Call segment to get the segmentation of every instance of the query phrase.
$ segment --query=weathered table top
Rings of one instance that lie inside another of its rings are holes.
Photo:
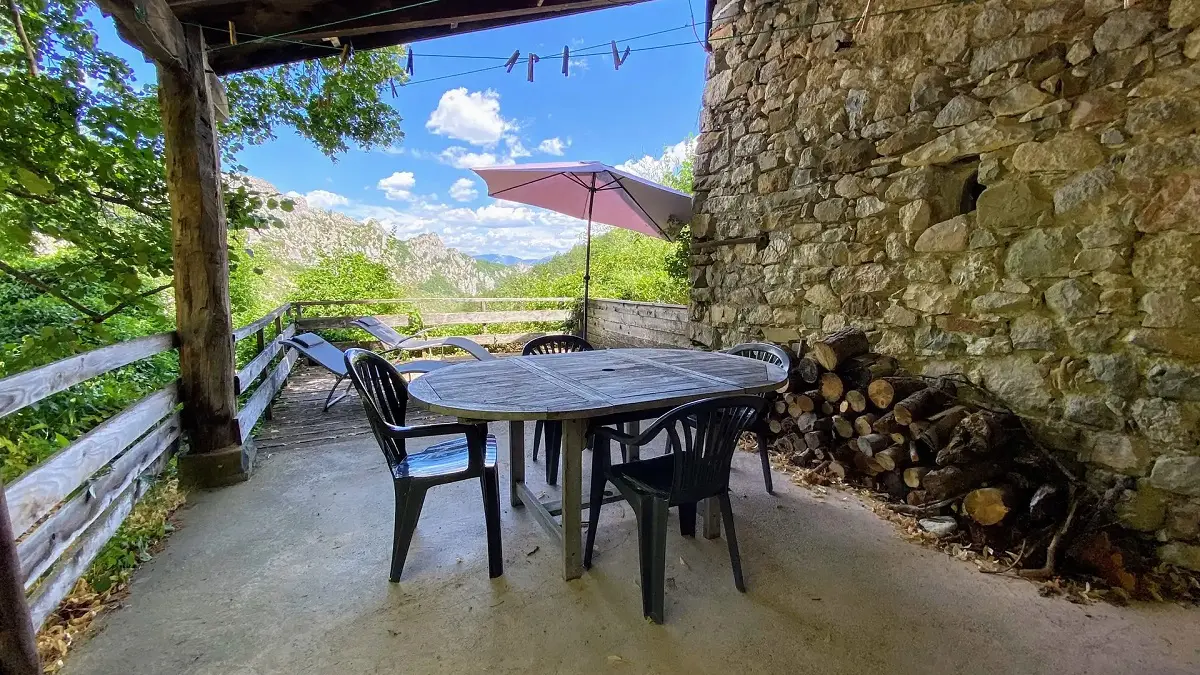
[[[672,349],[618,349],[510,358],[460,364],[421,376],[409,385],[409,395],[435,412],[471,419],[492,420],[575,419],[683,404],[704,397],[769,391],[778,388],[788,377],[783,369],[761,361],[720,353]]]

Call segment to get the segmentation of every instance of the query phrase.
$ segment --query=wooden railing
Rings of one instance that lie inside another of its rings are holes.
[[[452,326],[483,325],[484,333],[466,336],[484,345],[511,344],[544,333],[495,333],[487,331],[490,325],[524,323],[561,324],[571,318],[571,310],[564,306],[577,299],[566,297],[531,298],[496,298],[426,297],[425,298],[298,301],[291,304],[295,309],[297,330],[301,332],[315,330],[337,328],[349,328],[351,323],[358,315],[334,316],[314,315],[316,308],[355,305],[414,305],[425,329]],[[408,314],[393,315],[378,314],[374,317],[403,333],[412,323]],[[550,309],[503,309],[514,304],[559,305]],[[461,311],[460,305],[477,305],[479,311]],[[451,312],[446,307],[455,307]]]
[[[180,400],[177,382],[173,382],[123,409],[3,488],[7,515],[11,524],[19,569],[0,569],[0,575],[17,579],[27,592],[32,625],[39,627],[70,591],[176,451],[181,439]],[[0,380],[0,417],[7,416],[83,382],[176,348],[177,338],[172,332],[106,346]],[[285,304],[262,318],[234,332],[234,343],[253,337],[257,342],[255,354],[237,374],[238,394],[248,392],[262,375],[269,372],[241,407],[238,417],[243,443],[281,389],[296,359],[295,350],[284,350],[279,341],[295,333],[295,324],[283,322],[292,307]],[[268,343],[266,333],[273,327],[273,335]]]
[[[4,575],[16,573],[27,592],[33,625],[39,627],[68,593],[124,519],[177,448],[180,435],[178,384],[173,383],[139,400],[91,430],[5,487],[7,515],[12,527],[20,569],[0,571]],[[11,414],[79,383],[175,348],[175,334],[161,334],[97,349],[0,380],[0,416]]]

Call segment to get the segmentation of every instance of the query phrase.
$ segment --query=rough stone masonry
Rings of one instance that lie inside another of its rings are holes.
[[[873,0],[870,17],[859,23],[867,0],[734,1],[716,11],[695,168],[697,215],[693,223],[691,339],[712,349],[759,337],[784,344],[851,324],[867,329],[875,348],[928,375],[957,371],[992,390],[1032,421],[1045,440],[1085,461],[1095,477],[1117,472],[1138,479],[1119,508],[1124,525],[1158,538],[1161,559],[1200,570],[1200,121],[1200,0],[972,0],[923,10],[932,0]]]

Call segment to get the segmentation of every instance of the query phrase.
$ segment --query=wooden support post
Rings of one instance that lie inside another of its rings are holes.
[[[0,484],[0,673],[15,675],[39,675],[42,671],[39,662],[32,623],[24,589],[22,567],[17,553],[14,534],[9,517],[3,486]]]

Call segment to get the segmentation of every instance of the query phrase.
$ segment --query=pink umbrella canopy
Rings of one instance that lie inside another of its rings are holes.
[[[474,168],[487,184],[489,196],[551,210],[581,219],[618,227],[669,240],[668,220],[672,218],[681,222],[689,222],[692,211],[692,196],[597,162],[553,162]]]

